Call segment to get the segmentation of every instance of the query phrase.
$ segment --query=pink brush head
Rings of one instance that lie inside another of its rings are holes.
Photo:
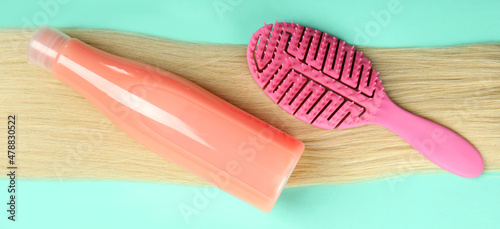
[[[269,24],[261,28],[253,35],[247,50],[248,63],[253,76],[258,84],[273,101],[286,111],[303,121],[325,129],[337,128],[341,129],[366,124],[377,110],[385,93],[376,71],[372,68],[371,63],[362,53],[338,38],[311,28],[292,23],[281,23]]]
[[[410,113],[398,107],[386,95],[379,78],[370,61],[360,51],[333,36],[311,28],[292,23],[277,23],[263,26],[252,37],[247,48],[247,59],[250,70],[259,87],[263,89],[270,99],[287,112],[303,121],[324,129],[341,129],[369,124],[378,124],[395,132],[426,157],[439,166],[451,172],[464,177],[476,177],[482,173],[484,165],[481,155],[473,146],[458,134],[440,125]]]

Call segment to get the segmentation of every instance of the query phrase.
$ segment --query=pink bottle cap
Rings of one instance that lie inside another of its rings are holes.
[[[54,61],[60,50],[65,43],[70,37],[60,31],[47,26],[40,26],[36,31],[33,37],[30,39],[27,51],[28,62],[39,66],[52,73],[52,66]]]

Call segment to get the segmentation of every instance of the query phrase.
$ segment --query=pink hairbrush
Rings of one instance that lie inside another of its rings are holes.
[[[273,102],[277,103],[282,109],[303,121],[324,129],[342,129],[369,124],[376,124],[387,128],[396,133],[431,161],[446,170],[462,177],[472,178],[480,175],[484,166],[481,155],[471,144],[458,134],[440,125],[405,111],[392,102],[387,96],[376,71],[372,68],[371,63],[361,52],[335,37],[311,28],[292,23],[277,23],[261,27],[251,38],[247,51],[247,58],[250,70],[255,80]]]

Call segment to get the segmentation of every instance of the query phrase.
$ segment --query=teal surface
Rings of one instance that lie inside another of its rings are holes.
[[[54,26],[95,28],[121,30],[188,41],[219,43],[246,44],[252,33],[262,26],[264,22],[272,23],[276,20],[294,21],[327,32],[356,45],[383,46],[437,46],[500,41],[500,1],[491,1],[424,0],[419,1],[403,0],[365,1],[361,0],[343,1],[322,0],[316,1],[305,1],[225,0],[164,1],[158,0],[142,1],[122,0],[105,1],[91,0],[84,1],[70,0],[10,1],[2,0],[0,7],[0,27],[17,26],[28,26],[46,24]]]
[[[107,181],[48,181],[18,180],[17,222],[7,221],[6,204],[0,204],[0,228],[191,228],[451,228],[498,228],[500,224],[500,178],[498,173],[487,173],[476,179],[467,179],[448,174],[438,175],[418,175],[344,185],[326,185],[285,189],[276,206],[270,214],[264,214],[242,202],[216,189],[151,183]],[[231,0],[199,1],[134,1],[126,0],[100,1],[52,0],[12,1],[0,0],[0,27],[22,27],[42,24],[76,28],[95,28],[120,30],[187,41],[221,43],[245,44],[253,32],[266,22],[271,23],[275,20],[290,20],[328,32],[357,45],[382,46],[438,46],[500,41],[500,1],[360,1],[298,1],[253,1]],[[0,179],[0,203],[6,203],[8,180]],[[1,113],[16,111],[0,108]],[[22,179],[22,164],[20,164],[19,175]]]
[[[182,186],[165,184],[132,182],[86,181],[20,181],[19,188],[18,220],[14,223],[6,223],[4,219],[0,219],[2,228],[38,228],[37,225],[49,225],[57,228],[231,228],[398,228],[498,228],[500,208],[498,175],[486,174],[477,179],[466,179],[451,175],[417,176],[344,185],[328,185],[292,188],[286,188],[271,213],[265,214],[227,194],[212,188]]]

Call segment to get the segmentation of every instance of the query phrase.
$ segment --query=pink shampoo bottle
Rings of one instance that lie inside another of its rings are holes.
[[[249,203],[265,212],[270,212],[304,149],[303,143],[245,112],[198,86],[170,72],[136,61],[110,54],[90,46],[51,27],[41,26],[30,40],[27,52],[29,62],[40,66],[85,97],[116,125],[134,139],[155,153],[179,165],[223,190]]]

